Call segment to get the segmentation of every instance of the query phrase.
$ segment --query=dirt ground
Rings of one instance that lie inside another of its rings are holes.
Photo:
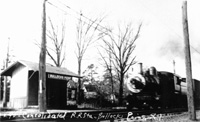
[[[195,121],[191,121],[189,118],[189,116],[187,112],[185,112],[181,114],[173,116],[167,116],[162,119],[161,122],[200,122],[200,110],[199,110],[197,111],[196,112],[196,116],[197,120]]]

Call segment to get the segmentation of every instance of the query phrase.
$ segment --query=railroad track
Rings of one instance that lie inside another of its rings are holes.
[[[1,121],[48,121],[55,122],[62,121],[75,122],[82,121],[80,122],[87,121],[95,122],[116,121],[114,122],[120,121],[120,122],[124,121],[131,122],[141,120],[141,121],[146,119],[147,120],[151,119],[152,120],[157,120],[162,119],[162,117],[170,115],[175,115],[188,110],[184,109],[167,109],[163,110],[159,109],[151,110],[128,110],[122,109],[120,110],[106,110],[102,111],[96,110],[92,111],[90,110],[80,111],[74,110],[76,111],[69,111],[65,110],[57,112],[56,111],[52,112],[38,113],[30,113],[12,114],[0,115]]]

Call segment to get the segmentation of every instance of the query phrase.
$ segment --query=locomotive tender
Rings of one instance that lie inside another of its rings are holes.
[[[128,109],[137,108],[137,109],[146,108],[154,108],[152,109],[159,108],[187,108],[187,84],[185,78],[181,78],[181,77],[176,75],[173,73],[165,71],[157,71],[155,67],[150,67],[147,71],[143,72],[142,69],[142,65],[140,62],[140,72],[137,74],[129,76],[129,77],[125,82],[127,88],[129,92],[130,93],[126,96],[127,106]],[[200,98],[200,81],[196,80],[193,80],[194,84],[194,94],[195,106],[199,108]]]

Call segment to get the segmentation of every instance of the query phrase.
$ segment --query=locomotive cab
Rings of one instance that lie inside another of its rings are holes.
[[[159,74],[160,79],[161,83],[161,104],[162,108],[175,108],[179,107],[180,108],[186,106],[187,106],[187,102],[186,89],[186,84],[179,76],[175,75],[172,73],[164,71],[160,71]]]

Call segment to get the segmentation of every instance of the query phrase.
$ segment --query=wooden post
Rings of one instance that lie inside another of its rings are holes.
[[[8,88],[7,84],[7,80],[8,80],[7,76],[4,76],[4,86],[3,99],[3,107],[7,107],[7,86]],[[5,66],[5,70],[8,66],[9,60],[9,44],[10,38],[8,38],[8,43],[7,52]]]
[[[42,112],[46,112],[47,109],[46,104],[46,8],[45,3],[46,5],[46,0],[44,0],[43,5],[42,23],[42,36],[41,49],[39,63],[39,82],[38,95],[38,99],[39,111]]]
[[[188,111],[190,120],[196,120],[196,115],[194,101],[194,96],[193,85],[192,78],[191,61],[190,53],[189,38],[188,22],[187,17],[187,1],[183,1],[182,11],[183,13],[183,30],[185,46],[185,57],[186,73],[186,77],[187,87],[188,95],[187,93],[188,105]]]
[[[78,83],[77,92],[76,101],[79,106],[81,103],[81,93],[82,83],[80,78],[78,78]],[[81,75],[81,59],[78,59],[78,75]]]

